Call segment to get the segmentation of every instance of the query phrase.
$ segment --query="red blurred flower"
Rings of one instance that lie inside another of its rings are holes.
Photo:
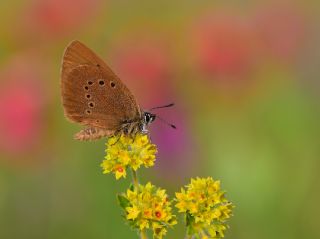
[[[139,37],[135,37],[127,38],[116,45],[113,54],[112,62],[115,67],[116,72],[119,76],[137,96],[140,102],[148,102],[149,106],[154,106],[154,104],[165,103],[171,100],[165,97],[171,91],[170,86],[170,81],[172,73],[170,56],[168,48],[163,40],[141,36]]]
[[[40,129],[42,128],[41,116],[41,112],[44,102],[44,93],[42,92],[41,81],[38,73],[30,61],[25,59],[21,61],[15,61],[0,73],[0,78],[2,82],[5,82],[0,89],[0,141],[0,148],[9,153],[19,153],[31,150],[33,147],[39,140]]]
[[[83,24],[90,20],[97,12],[102,2],[101,0],[34,0],[34,2],[29,5],[29,9],[25,12],[26,16],[25,26],[28,33],[36,33],[37,37],[40,35],[46,35],[51,37],[55,37],[66,34],[72,32],[76,29],[80,28]]]
[[[215,79],[219,79],[219,76],[230,76],[234,79],[239,79],[250,70],[254,62],[255,46],[255,42],[254,33],[248,23],[245,19],[229,11],[225,12],[219,9],[219,12],[211,12],[196,20],[191,33],[192,39],[192,44],[195,56],[196,65],[205,73],[216,76]]]
[[[289,60],[294,59],[301,48],[304,42],[306,31],[305,17],[300,9],[296,5],[295,7],[292,3],[288,4],[275,2],[272,5],[266,6],[265,5],[256,10],[255,18],[256,30],[259,35],[264,48],[267,53],[271,53],[280,58],[280,59]]]

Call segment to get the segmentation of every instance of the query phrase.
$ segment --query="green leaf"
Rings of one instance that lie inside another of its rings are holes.
[[[198,232],[192,227],[194,226],[188,226],[187,229],[187,234],[190,236],[195,234]]]
[[[193,216],[192,217],[192,213],[191,215],[187,210],[186,215],[186,226],[189,226],[193,224],[195,220]]]
[[[198,232],[193,228],[193,225],[195,221],[194,217],[187,211],[186,214],[186,220],[187,234],[189,235],[193,235]]]
[[[127,206],[128,208],[130,205],[130,201],[124,196],[120,194],[118,194],[117,197],[119,204],[121,207],[122,208],[125,210]]]
[[[134,185],[131,183],[129,187],[129,189],[130,191],[134,191]]]

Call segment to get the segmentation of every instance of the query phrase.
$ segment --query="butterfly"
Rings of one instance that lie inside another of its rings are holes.
[[[147,126],[153,122],[156,118],[156,114],[144,111],[139,106],[135,97],[112,70],[108,66],[105,62],[90,49],[81,42],[74,40],[67,47],[63,56],[61,72],[61,94],[65,117],[71,121],[86,127],[74,135],[74,138],[78,140],[94,140],[106,137],[123,134],[133,137],[140,132],[144,134],[148,133]],[[152,108],[153,109],[173,106],[173,103],[168,105]],[[173,125],[169,124],[172,128],[177,128]]]

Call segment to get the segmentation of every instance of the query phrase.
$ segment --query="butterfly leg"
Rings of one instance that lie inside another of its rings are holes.
[[[132,136],[133,141],[131,142],[134,143],[135,141],[136,137],[138,133],[137,131],[133,133]]]
[[[142,126],[139,124],[134,124],[136,125],[132,125],[131,129],[129,133],[129,134],[133,140],[132,143],[134,143],[137,135],[141,132],[143,134],[145,134],[145,131],[142,130]]]
[[[151,139],[151,135],[149,131],[146,133],[150,141],[153,141]]]
[[[111,145],[112,146],[118,143],[121,137],[121,135],[118,135],[118,137],[116,141],[116,142]]]
[[[112,146],[118,143],[123,133],[123,129],[119,129],[117,130],[116,130],[113,136],[116,137],[118,137],[116,141],[110,146]]]

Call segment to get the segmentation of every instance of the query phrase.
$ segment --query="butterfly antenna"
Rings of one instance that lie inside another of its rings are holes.
[[[166,108],[174,106],[174,103],[173,103],[166,105],[162,106],[154,107],[148,110],[151,111],[155,109]]]
[[[176,126],[167,122],[167,121],[157,115],[156,117],[162,122],[171,127],[174,129],[176,129]]]

